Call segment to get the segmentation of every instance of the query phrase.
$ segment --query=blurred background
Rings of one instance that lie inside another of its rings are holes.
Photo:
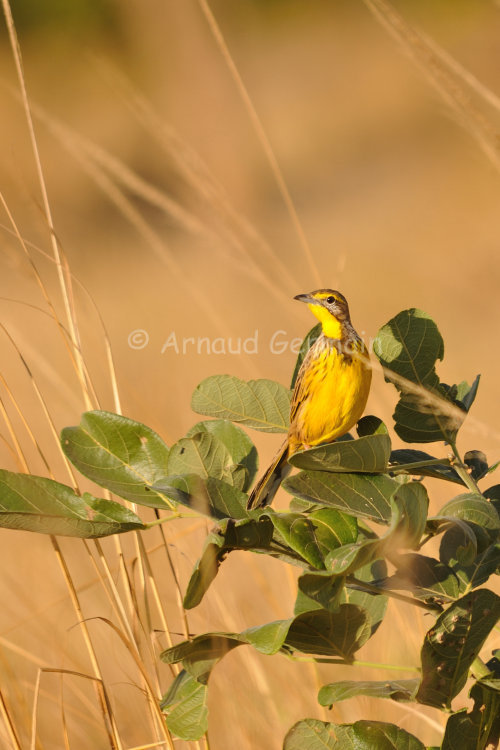
[[[445,358],[438,371],[445,383],[483,376],[472,415],[461,432],[460,449],[483,449],[492,463],[500,457],[498,388],[499,174],[494,154],[488,157],[470,132],[475,122],[495,139],[499,112],[478,98],[479,83],[498,94],[500,7],[494,0],[399,0],[394,7],[478,79],[470,90],[459,74],[452,89],[466,110],[459,117],[361,0],[326,3],[321,0],[213,0],[210,6],[224,42],[217,42],[203,1],[145,0],[120,3],[116,0],[12,0],[26,83],[56,233],[69,265],[83,351],[102,409],[115,410],[104,342],[103,324],[111,343],[123,413],[152,427],[171,445],[198,419],[190,410],[191,391],[207,375],[227,372],[243,378],[268,377],[288,384],[294,366],[293,339],[302,338],[315,321],[293,296],[322,286],[341,290],[349,300],[354,326],[369,341],[387,320],[405,307],[421,307],[434,317],[445,340]],[[289,726],[307,715],[343,723],[365,717],[397,722],[427,744],[437,744],[443,718],[437,710],[356,699],[325,712],[316,703],[316,687],[334,679],[356,678],[352,671],[266,658],[238,649],[215,669],[210,692],[211,750],[264,747],[277,750]],[[89,670],[77,619],[47,537],[0,529],[1,655],[7,695],[23,742],[27,742],[38,667]],[[30,367],[57,428],[78,423],[85,404],[69,357],[6,211],[0,219],[0,319]],[[6,25],[0,31],[0,190],[59,315],[65,313]],[[227,561],[203,604],[189,615],[189,631],[238,630],[292,613],[295,575],[278,562],[236,552]],[[62,748],[61,706],[65,706],[71,748],[108,747],[92,686],[45,673],[40,682],[37,732],[41,748]],[[13,404],[11,391],[58,479],[68,482],[59,452],[19,354],[2,334],[2,397],[33,473],[48,473]],[[99,620],[90,624],[126,749],[155,741],[140,699],[135,666],[118,639]],[[431,617],[391,604],[389,620],[360,653],[359,658],[414,666]],[[78,540],[61,540],[87,618],[112,616],[91,555]],[[206,534],[205,523],[168,524],[168,542],[183,591]],[[145,540],[169,618],[174,641],[182,638],[181,613],[158,541],[151,531]],[[390,422],[396,393],[376,372],[367,410]],[[280,168],[303,231],[302,238],[268,158],[268,144]],[[279,445],[280,436],[253,434],[263,467]],[[2,425],[2,468],[19,470],[7,428]],[[456,493],[451,485],[448,496],[436,486],[435,507]],[[158,680],[165,691],[172,677],[162,664]],[[128,561],[134,559],[133,541],[123,538]],[[359,678],[384,679],[382,673],[367,669]],[[246,89],[236,83],[227,51]],[[113,556],[112,539],[102,545]],[[255,128],[255,115],[268,141]]]

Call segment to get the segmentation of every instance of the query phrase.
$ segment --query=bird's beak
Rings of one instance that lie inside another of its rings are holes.
[[[294,297],[294,299],[308,304],[318,304],[318,301],[310,294],[299,294]]]

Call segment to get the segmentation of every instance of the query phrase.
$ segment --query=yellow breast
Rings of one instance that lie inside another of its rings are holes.
[[[313,346],[307,357],[300,375],[302,381],[294,393],[295,405],[292,403],[292,417],[289,435],[290,453],[325,442],[330,442],[348,432],[359,420],[364,410],[368,396],[371,382],[371,371],[368,354],[362,341],[358,339],[354,345],[352,355],[344,354],[326,340]]]

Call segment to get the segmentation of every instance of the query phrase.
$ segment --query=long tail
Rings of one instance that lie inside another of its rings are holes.
[[[259,480],[251,492],[247,506],[247,509],[252,509],[270,504],[282,481],[290,472],[292,467],[287,463],[288,451],[288,439],[283,444],[266,471]]]

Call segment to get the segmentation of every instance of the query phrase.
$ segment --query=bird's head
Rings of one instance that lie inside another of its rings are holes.
[[[340,292],[329,289],[320,289],[307,294],[299,294],[293,298],[306,303],[312,312],[322,324],[323,333],[330,338],[336,338],[340,339],[342,334],[342,324],[350,319],[348,304],[346,299]]]

